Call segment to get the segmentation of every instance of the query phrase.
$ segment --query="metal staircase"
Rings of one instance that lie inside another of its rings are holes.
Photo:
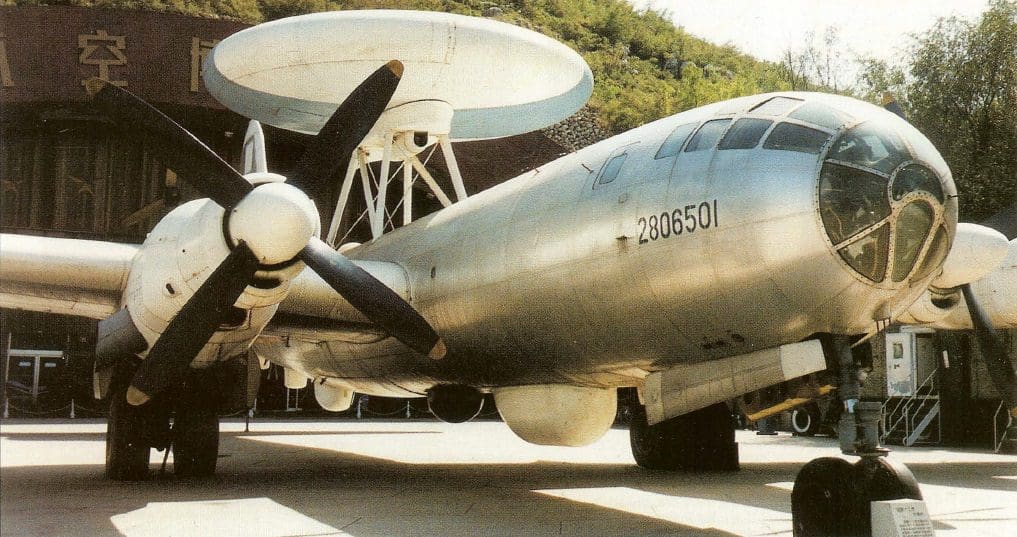
[[[901,444],[905,446],[912,446],[919,443],[926,444],[938,444],[941,440],[941,420],[940,411],[941,407],[938,389],[938,368],[927,376],[910,397],[891,397],[884,402],[882,408],[882,429],[880,440],[883,444]]]

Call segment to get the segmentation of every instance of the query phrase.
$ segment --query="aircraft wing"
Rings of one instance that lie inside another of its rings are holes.
[[[117,310],[128,276],[132,262],[141,247],[136,245],[77,239],[44,237],[0,233],[0,307],[103,319]]]

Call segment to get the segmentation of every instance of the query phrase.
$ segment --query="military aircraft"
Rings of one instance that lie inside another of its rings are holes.
[[[842,459],[818,459],[799,474],[793,508],[797,535],[816,535],[867,522],[868,500],[921,496],[912,476],[857,430],[865,420],[855,414],[859,366],[852,347],[895,322],[976,329],[1008,406],[1017,413],[1017,382],[997,329],[1016,326],[1017,246],[1012,207],[986,224],[957,224],[958,196],[948,166],[930,142],[904,119],[883,108],[842,96],[795,91],[743,97],[681,112],[580,150],[362,243],[335,247],[322,239],[319,210],[303,190],[347,171],[413,63],[379,61],[323,123],[296,169],[286,178],[252,165],[242,174],[164,114],[123,89],[95,79],[90,85],[94,103],[113,123],[151,140],[166,164],[208,197],[172,209],[140,245],[4,234],[0,238],[0,306],[101,318],[96,354],[95,393],[110,400],[106,470],[113,479],[144,479],[151,449],[172,447],[178,474],[207,475],[215,470],[221,400],[257,379],[257,357],[283,366],[301,385],[311,378],[317,398],[328,411],[348,409],[354,394],[425,398],[438,419],[463,422],[479,414],[486,393],[492,393],[504,422],[525,441],[554,445],[586,445],[603,435],[615,419],[618,387],[637,388],[640,402],[630,435],[635,462],[651,469],[735,469],[738,464],[733,422],[724,400],[820,371],[839,379],[845,451],[863,457],[854,467]],[[246,163],[264,156],[263,138],[251,134]]]

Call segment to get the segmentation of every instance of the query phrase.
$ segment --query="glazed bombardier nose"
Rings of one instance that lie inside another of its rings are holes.
[[[819,189],[820,214],[828,236],[841,258],[855,271],[874,283],[892,285],[927,277],[942,264],[949,250],[952,238],[947,231],[949,222],[945,204],[944,179],[921,160],[891,127],[873,122],[865,122],[849,129],[833,143],[822,166]]]
[[[319,216],[315,206],[308,196],[298,189],[284,183],[269,183],[258,186],[233,209],[229,216],[229,234],[234,241],[244,241],[252,251],[261,265],[273,265],[293,259],[303,248],[315,233],[318,225]]]

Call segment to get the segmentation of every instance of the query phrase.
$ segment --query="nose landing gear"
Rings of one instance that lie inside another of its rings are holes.
[[[796,478],[792,495],[793,533],[795,537],[867,537],[871,535],[870,502],[905,498],[922,500],[918,484],[910,470],[899,462],[880,456],[865,456],[853,464],[841,458],[827,457],[816,459],[805,465]]]
[[[792,493],[792,511],[793,531],[794,537],[866,537],[871,535],[871,502],[898,499],[923,499],[918,484],[912,472],[904,465],[885,456],[890,452],[879,446],[878,423],[881,411],[880,403],[859,402],[860,382],[859,367],[852,357],[849,338],[834,336],[833,343],[840,367],[840,386],[838,390],[844,408],[838,428],[842,452],[847,455],[860,456],[860,460],[853,464],[844,459],[829,457],[815,459],[804,466],[796,478]]]

